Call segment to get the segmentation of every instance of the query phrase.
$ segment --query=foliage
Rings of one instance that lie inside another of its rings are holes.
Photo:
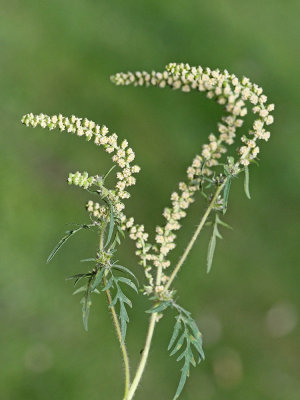
[[[231,227],[227,224],[222,221],[217,213],[215,215],[215,222],[214,222],[212,235],[210,239],[208,247],[207,260],[207,273],[209,273],[211,269],[212,264],[215,251],[216,243],[217,238],[222,239],[222,237],[218,229],[219,225],[221,225],[227,228],[231,229]]]
[[[184,359],[184,363],[181,369],[181,377],[173,400],[176,400],[180,395],[185,384],[187,377],[189,377],[190,369],[191,365],[195,367],[200,361],[205,359],[205,357],[202,346],[202,335],[199,330],[196,323],[189,312],[180,306],[174,301],[162,301],[162,302],[146,312],[159,313],[170,307],[176,310],[177,314],[175,318],[176,322],[174,326],[172,335],[167,349],[170,351],[170,357],[181,351],[176,360],[178,362]],[[196,353],[197,357],[194,356],[193,349]]]

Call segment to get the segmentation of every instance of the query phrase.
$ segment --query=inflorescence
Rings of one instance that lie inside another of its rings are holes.
[[[119,143],[117,133],[110,134],[105,124],[101,126],[92,121],[73,116],[65,117],[61,115],[29,114],[23,116],[22,121],[26,126],[46,128],[50,130],[56,129],[84,137],[98,146],[102,146],[118,168],[115,176],[116,182],[112,190],[106,186],[106,178],[113,168],[105,175],[89,176],[88,172],[80,172],[70,173],[67,180],[70,185],[78,186],[97,196],[98,201],[88,200],[86,208],[92,223],[80,225],[67,232],[50,254],[47,261],[51,260],[64,243],[73,235],[83,229],[97,228],[99,232],[99,248],[95,258],[81,260],[95,263],[92,270],[69,277],[75,284],[82,279],[86,278],[86,284],[73,293],[85,293],[81,301],[84,327],[87,328],[92,293],[99,293],[98,287],[106,293],[123,356],[125,371],[125,400],[132,400],[145,367],[156,322],[160,319],[164,310],[171,308],[177,312],[176,321],[169,346],[170,355],[182,351],[177,360],[184,360],[179,383],[174,399],[178,398],[189,374],[190,366],[196,366],[193,350],[198,354],[198,362],[204,359],[201,334],[190,313],[176,303],[171,285],[197,238],[203,226],[207,223],[211,213],[215,212],[212,235],[208,245],[207,270],[210,270],[217,239],[222,237],[218,230],[220,226],[229,227],[218,215],[226,212],[231,180],[242,172],[245,173],[245,192],[249,198],[249,165],[257,160],[260,149],[258,144],[259,140],[269,141],[270,135],[267,127],[273,123],[274,104],[268,104],[262,89],[245,77],[240,80],[226,70],[222,71],[182,64],[171,63],[161,72],[138,72],[118,73],[110,78],[117,85],[123,85],[168,87],[185,92],[195,90],[206,93],[207,97],[214,100],[224,108],[225,113],[218,125],[218,134],[210,133],[208,137],[209,143],[203,145],[201,151],[195,155],[186,172],[187,176],[185,181],[179,182],[178,189],[171,194],[170,205],[163,210],[164,224],[156,227],[155,242],[151,243],[143,225],[135,223],[135,218],[126,216],[124,200],[130,197],[128,188],[136,184],[135,174],[140,173],[140,167],[132,164],[136,156],[126,139]],[[150,295],[155,305],[148,311],[151,315],[145,344],[135,377],[131,383],[129,369],[129,361],[125,344],[126,331],[129,318],[125,306],[131,307],[132,303],[123,291],[120,284],[126,285],[138,292],[134,282],[120,273],[136,278],[131,270],[117,263],[115,256],[116,247],[120,242],[126,231],[135,244],[139,263],[143,266],[147,282],[142,290],[144,294]],[[208,205],[187,247],[170,274],[165,271],[171,266],[169,254],[175,247],[176,233],[181,227],[181,220],[186,217],[188,208],[195,200],[195,193],[200,192],[207,201]],[[243,126],[243,119],[247,114],[249,105],[255,117],[253,124],[247,135],[243,135],[235,157],[225,154],[235,141],[237,129]],[[119,311],[118,317],[115,308],[117,303]]]
[[[226,114],[218,125],[219,136],[212,133],[209,136],[209,143],[202,146],[201,154],[196,155],[187,170],[187,182],[179,182],[179,190],[171,194],[171,207],[165,208],[163,214],[166,221],[165,225],[156,227],[156,245],[147,244],[135,234],[140,228],[144,231],[144,226],[134,225],[131,219],[130,224],[126,226],[130,231],[132,240],[137,240],[137,254],[141,259],[147,273],[149,276],[152,267],[146,264],[151,261],[154,266],[165,269],[170,266],[170,262],[166,257],[175,246],[175,231],[181,228],[179,221],[186,216],[186,210],[194,200],[194,195],[201,187],[201,182],[207,177],[213,175],[217,166],[223,164],[222,156],[227,152],[227,148],[234,143],[237,129],[243,126],[243,119],[247,113],[246,103],[250,104],[253,113],[257,116],[249,133],[249,137],[244,135],[241,139],[242,143],[238,150],[238,156],[236,160],[231,157],[227,157],[227,165],[232,174],[236,175],[257,158],[260,149],[257,143],[260,139],[268,141],[270,134],[265,127],[273,123],[273,117],[271,113],[274,109],[274,104],[267,104],[267,98],[259,86],[250,82],[249,78],[243,77],[241,81],[234,75],[227,71],[213,70],[209,68],[193,67],[188,64],[169,63],[164,72],[138,72],[118,73],[110,78],[116,85],[155,86],[162,88],[169,87],[176,90],[180,89],[184,92],[195,90],[206,93],[208,99],[213,99],[224,107]],[[154,291],[161,292],[169,277],[164,273],[162,273],[157,286],[153,287],[153,279],[145,290],[149,293]]]
[[[93,140],[97,146],[103,146],[106,152],[112,155],[112,161],[118,165],[121,170],[116,174],[117,182],[113,191],[105,188],[103,180],[101,176],[88,176],[87,172],[82,173],[78,172],[69,174],[68,183],[86,189],[90,189],[94,186],[102,198],[108,198],[113,204],[118,217],[123,220],[125,216],[122,212],[125,207],[123,200],[128,199],[130,195],[126,188],[135,185],[136,180],[133,175],[138,173],[141,168],[137,165],[131,165],[135,158],[135,154],[132,148],[128,147],[128,140],[123,140],[119,146],[118,141],[118,137],[116,133],[109,135],[109,130],[105,125],[101,126],[92,121],[72,116],[70,118],[60,115],[62,114],[50,116],[43,114],[35,115],[31,113],[23,116],[22,122],[27,126],[47,128],[51,130],[58,128],[59,130],[85,137],[88,141]],[[90,213],[91,216],[98,218],[97,213]]]
[[[148,283],[144,288],[146,294],[163,292],[165,284],[169,278],[165,271],[171,264],[167,257],[170,251],[175,248],[176,231],[181,227],[180,220],[184,218],[190,204],[194,202],[195,193],[201,189],[204,180],[216,174],[216,167],[227,162],[227,166],[235,176],[257,158],[260,150],[257,142],[262,139],[268,141],[271,133],[265,128],[274,122],[271,113],[274,109],[274,104],[267,104],[267,98],[259,86],[250,82],[249,78],[243,77],[241,81],[234,75],[227,71],[213,70],[209,68],[193,67],[188,64],[170,63],[163,72],[138,72],[118,73],[110,78],[116,85],[155,86],[163,88],[168,86],[173,89],[188,92],[195,90],[206,93],[208,99],[213,99],[224,107],[226,114],[218,125],[218,135],[211,133],[209,137],[209,143],[203,145],[201,153],[196,155],[187,170],[187,181],[179,183],[178,190],[171,194],[171,206],[164,209],[163,214],[165,224],[156,228],[155,244],[149,243],[149,235],[145,230],[144,225],[136,224],[133,217],[127,217],[124,212],[125,207],[123,200],[129,198],[131,194],[125,189],[136,184],[134,175],[140,171],[140,167],[136,165],[131,165],[136,156],[125,139],[119,145],[117,133],[109,134],[108,127],[98,125],[92,121],[72,116],[68,118],[61,115],[48,116],[43,114],[38,115],[28,114],[23,117],[22,122],[27,126],[40,126],[50,130],[57,129],[85,137],[88,141],[93,140],[96,145],[103,146],[106,152],[112,154],[112,160],[122,170],[116,173],[117,182],[113,190],[106,189],[100,176],[88,176],[87,172],[82,173],[78,172],[69,175],[68,182],[88,190],[97,186],[97,191],[114,203],[114,209],[121,223],[121,230],[129,230],[129,237],[136,242],[136,252],[144,268]],[[241,138],[242,144],[238,149],[238,156],[236,160],[231,157],[227,157],[227,161],[221,158],[235,141],[237,129],[243,126],[243,119],[247,113],[247,103],[251,105],[251,110],[257,117],[248,133]],[[108,209],[90,201],[87,207],[90,217],[96,219],[107,218]],[[160,274],[159,279],[154,279],[153,267],[163,270]],[[215,207],[222,206],[221,197],[216,203]]]

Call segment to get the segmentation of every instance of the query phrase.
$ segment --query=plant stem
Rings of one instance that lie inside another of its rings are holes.
[[[135,376],[131,385],[127,396],[124,400],[130,400],[133,398],[144,371],[148,357],[152,339],[156,323],[156,321],[157,313],[153,313],[150,318],[148,330],[146,338],[145,344],[140,362],[137,369]]]
[[[149,325],[144,348],[136,373],[129,390],[128,395],[124,400],[132,400],[143,374],[146,364],[148,357],[152,339],[157,320],[157,313],[153,313],[150,318]],[[201,219],[199,224],[188,245],[186,249],[178,262],[165,287],[164,291],[166,291],[170,286],[188,255],[191,249],[204,225],[211,211],[214,206],[215,202],[218,197],[224,186],[225,182],[218,187],[206,211]],[[161,267],[159,267],[157,272],[156,281],[156,285],[160,285],[161,275]]]
[[[125,343],[123,342],[122,337],[121,330],[118,318],[116,312],[115,308],[112,304],[112,297],[109,289],[105,290],[105,291],[109,305],[109,308],[111,312],[115,328],[120,345],[123,358],[125,373],[125,379],[124,400],[128,399],[127,398],[128,392],[130,384],[130,374],[129,359]],[[103,249],[103,245],[104,233],[105,228],[103,226],[100,231],[99,246],[100,251],[104,250]],[[104,287],[107,283],[106,276],[104,274],[103,279]]]
[[[225,182],[219,186],[218,187],[206,211],[201,219],[199,224],[190,241],[184,252],[180,258],[171,275],[166,285],[165,284],[164,292],[168,290],[169,288],[186,259],[201,231],[217,199],[224,186]]]
[[[157,318],[157,313],[152,313],[149,320],[149,324],[144,347],[140,361],[134,378],[129,390],[128,397],[124,400],[131,400],[135,393],[144,371],[148,357],[151,345],[153,335],[155,327],[157,321],[156,316]],[[156,280],[156,286],[160,285],[162,271],[162,267],[160,266],[157,271]]]
[[[107,297],[111,312],[118,339],[119,341],[123,357],[125,373],[125,383],[124,396],[124,400],[126,400],[128,395],[128,392],[130,384],[130,375],[129,360],[126,347],[122,340],[121,330],[120,327],[117,315],[114,306],[111,306],[112,300],[112,298],[109,290],[105,291]],[[105,286],[106,284],[106,277],[103,277],[103,282]]]

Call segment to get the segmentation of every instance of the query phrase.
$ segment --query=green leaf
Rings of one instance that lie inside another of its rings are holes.
[[[113,286],[114,282],[114,280],[112,276],[107,282],[105,286],[103,287],[102,291],[104,291],[108,290]]]
[[[111,307],[118,302],[119,302],[119,318],[121,326],[121,330],[122,342],[125,343],[125,339],[127,330],[127,325],[129,321],[128,313],[127,313],[125,305],[126,304],[132,307],[132,303],[131,302],[125,295],[116,281],[117,288],[117,292],[112,304]]]
[[[190,317],[190,313],[185,310],[181,307],[176,304],[172,304],[180,314],[176,317],[177,321],[175,325],[173,333],[168,349],[170,349],[178,336],[179,331],[183,328],[183,332],[170,355],[171,356],[175,354],[180,350],[182,351],[175,361],[180,361],[184,359],[184,363],[181,369],[181,375],[179,383],[173,400],[177,399],[180,395],[182,391],[185,384],[186,380],[189,375],[190,371],[190,365],[196,367],[196,362],[195,358],[193,354],[193,347],[199,355],[199,362],[204,358],[204,354],[202,348],[202,336],[198,329],[196,322]],[[182,347],[185,342],[185,348]]]
[[[124,238],[125,238],[125,232],[122,230],[121,225],[120,227],[118,224],[117,229],[120,235]]]
[[[127,304],[131,307],[132,307],[132,303],[129,299],[120,288],[119,286],[118,291],[119,292],[118,295],[119,301],[123,301],[122,302]]]
[[[66,280],[70,280],[74,279],[75,280],[74,282],[74,286],[76,286],[76,285],[82,278],[86,277],[91,276],[91,273],[79,273],[81,274],[77,274],[66,278]]]
[[[187,348],[187,346],[182,353],[178,356],[176,360],[177,362],[181,361],[185,356],[186,358],[187,350],[188,352]]]
[[[200,340],[202,340],[202,336],[195,321],[194,320],[190,318],[188,321],[188,324],[192,331],[195,339]]]
[[[245,166],[244,170],[245,174],[244,183],[244,190],[246,195],[248,199],[251,199],[249,188],[249,171],[248,166]]]
[[[130,279],[123,277],[117,277],[119,278],[115,278],[119,281],[124,283],[129,286],[138,293],[138,290],[136,286]]]
[[[173,330],[173,333],[168,346],[168,350],[170,350],[175,342],[175,341],[177,338],[181,329],[181,321],[179,317],[175,318],[177,319]]]
[[[101,267],[103,268],[100,268],[96,274],[92,284],[91,286],[91,290],[95,290],[95,288],[97,288],[101,282],[102,281],[105,270],[106,270],[105,267]]]
[[[211,269],[213,258],[215,250],[216,244],[216,237],[214,233],[214,231],[209,242],[208,248],[207,261],[207,273],[209,273]]]
[[[178,399],[178,398],[180,395],[185,384],[187,376],[188,376],[189,369],[189,365],[185,363],[184,366],[181,371],[183,371],[182,372],[178,387],[177,388],[176,393],[173,399],[174,400]]]
[[[212,264],[216,245],[216,239],[218,238],[222,239],[222,237],[219,231],[218,226],[219,225],[221,225],[227,228],[232,229],[231,227],[220,219],[217,213],[216,212],[212,235],[210,239],[208,247],[207,260],[207,273],[209,273],[211,269]]]
[[[171,356],[177,353],[181,348],[183,344],[186,337],[186,332],[184,331],[178,340],[174,348],[170,354],[170,356]]]
[[[119,313],[118,318],[120,322],[121,328],[121,332],[122,342],[125,342],[125,340],[127,329],[127,325],[129,321],[128,312],[127,314],[126,305],[132,308],[132,302],[125,294],[122,290],[120,283],[124,283],[129,286],[133,289],[138,292],[135,284],[129,279],[125,277],[119,276],[113,276],[113,270],[116,269],[123,271],[128,272],[126,267],[120,266],[115,264],[105,270],[111,274],[110,278],[102,290],[112,289],[112,292],[114,292],[114,296],[109,308],[114,307],[119,303]]]
[[[67,231],[65,236],[61,239],[51,252],[47,259],[47,262],[48,264],[59,250],[66,242],[71,236],[78,232],[81,228],[78,228],[78,229]]]
[[[123,302],[120,302],[120,314],[119,314],[121,325],[121,333],[123,344],[125,341],[126,334],[127,328],[127,323],[129,322],[129,318],[124,304]]]
[[[225,214],[227,210],[227,206],[229,194],[231,183],[231,178],[229,175],[226,180],[225,187],[224,185],[223,200],[223,214]]]
[[[215,223],[214,230],[214,234],[216,237],[217,238],[222,239],[222,237],[218,229],[218,225],[216,224]]]
[[[191,336],[191,343],[196,349],[199,355],[199,360],[198,362],[205,359],[205,357],[202,346],[202,335],[199,330],[197,326],[197,325],[193,319],[189,319],[189,323],[188,324],[193,334],[193,336]]]
[[[95,225],[92,224],[90,225],[83,224],[85,225],[81,225],[79,228],[72,230],[66,231],[66,235],[61,239],[51,252],[47,259],[47,263],[49,263],[62,246],[65,244],[68,239],[82,229],[88,229]]]
[[[85,295],[82,299],[81,301],[82,305],[82,315],[84,328],[87,332],[88,330],[88,320],[89,316],[90,308],[92,304],[90,296],[90,285],[91,281],[89,281],[89,282],[86,289]]]
[[[131,272],[128,268],[118,264],[113,264],[111,268],[116,269],[120,271],[124,271],[125,272],[132,276],[136,281],[138,286],[139,286],[139,284],[138,280],[132,271]]]
[[[107,238],[107,240],[104,247],[107,247],[109,244],[111,240],[114,228],[114,216],[113,207],[111,203],[110,206],[110,219],[109,230]]]
[[[69,280],[81,278],[87,275],[90,275],[85,273],[84,273],[81,273],[77,274],[67,277],[66,280]]]
[[[224,222],[219,218],[218,214],[216,214],[217,223],[229,229],[233,229],[231,226]]]
[[[109,306],[109,308],[110,308],[114,307],[117,303],[119,299],[118,293],[113,299]]]
[[[146,313],[157,313],[162,311],[169,307],[171,304],[171,302],[169,301],[165,301],[159,304],[160,305],[155,306],[152,308],[146,311]]]
[[[121,241],[120,240],[119,235],[120,234],[116,233],[115,238],[115,242],[120,245]]]
[[[117,165],[113,165],[109,170],[104,176],[103,179],[103,183],[104,183],[107,177],[110,173],[116,166]]]
[[[86,284],[85,286],[82,286],[73,292],[72,295],[75,295],[82,292],[86,290],[87,286],[86,288]]]

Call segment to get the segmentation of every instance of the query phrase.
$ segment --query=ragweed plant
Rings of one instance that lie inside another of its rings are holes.
[[[178,361],[182,361],[180,380],[173,399],[178,399],[190,372],[190,366],[196,366],[204,357],[202,346],[202,336],[191,314],[178,304],[175,294],[174,282],[203,227],[210,224],[212,228],[212,235],[208,245],[207,262],[207,273],[211,268],[217,241],[221,236],[220,229],[231,227],[221,219],[227,210],[231,184],[240,174],[244,174],[244,187],[246,195],[250,199],[249,184],[249,166],[257,161],[260,140],[268,141],[270,134],[266,127],[273,123],[274,104],[268,104],[262,89],[245,77],[240,80],[229,72],[180,64],[170,63],[163,72],[152,72],[118,73],[110,78],[117,85],[124,85],[168,87],[186,92],[193,90],[204,92],[209,99],[213,99],[224,108],[225,113],[218,125],[218,135],[210,133],[208,143],[203,145],[187,170],[186,180],[178,184],[178,190],[171,193],[171,204],[163,210],[164,223],[156,227],[155,241],[151,242],[143,225],[135,222],[134,218],[126,214],[124,201],[131,196],[127,189],[136,183],[135,175],[140,171],[140,167],[132,164],[136,156],[126,140],[119,142],[116,133],[111,134],[105,125],[100,126],[86,118],[26,114],[21,120],[26,126],[39,127],[68,132],[92,141],[112,155],[112,160],[117,166],[115,187],[107,187],[106,177],[113,169],[102,175],[89,176],[87,172],[70,173],[68,183],[82,188],[95,197],[86,204],[89,221],[67,232],[48,257],[48,263],[69,238],[81,230],[94,230],[99,236],[99,246],[92,259],[82,260],[93,264],[92,269],[68,278],[74,280],[74,284],[85,283],[73,292],[82,294],[82,312],[84,328],[88,329],[88,319],[93,295],[105,292],[122,352],[125,374],[124,400],[131,400],[134,396],[145,369],[155,327],[164,314],[172,309],[175,314],[175,323],[168,348],[171,356],[176,354]],[[118,263],[116,256],[117,249],[127,234],[135,243],[138,260],[144,271],[145,281],[140,289],[141,293],[148,296],[152,304],[146,312],[150,315],[144,348],[134,376],[130,376],[129,359],[125,343],[127,326],[129,321],[128,310],[132,305],[123,288],[127,286],[138,292],[136,278],[130,269]],[[178,262],[173,266],[168,258],[170,251],[175,248],[176,233],[181,227],[181,222],[198,191],[204,197],[206,205],[197,227]],[[242,136],[235,156],[225,155],[235,141],[237,129],[241,128],[249,107],[255,116],[252,128]]]

